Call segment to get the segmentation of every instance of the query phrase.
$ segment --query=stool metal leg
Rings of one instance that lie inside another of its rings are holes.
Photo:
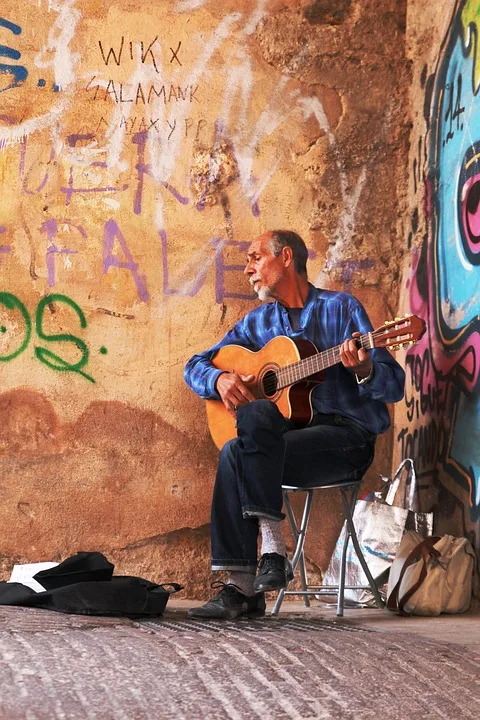
[[[381,598],[377,587],[366,562],[358,540],[353,520],[352,510],[345,493],[345,489],[341,488],[341,492],[347,524],[347,528],[349,528],[352,541],[359,561],[365,573],[371,590],[376,602],[378,608],[383,608],[384,604]],[[356,490],[355,492],[355,500],[356,498]]]
[[[305,560],[304,549],[306,533],[308,526],[313,498],[313,490],[306,490],[306,497],[299,531],[297,531],[297,543],[292,562],[293,570],[295,570],[300,561],[300,573],[302,589],[306,591],[308,585],[307,580]],[[310,603],[308,595],[304,595],[304,603],[306,607],[310,607]],[[294,518],[294,516],[289,499],[288,500],[288,506],[290,507],[291,517]]]
[[[307,591],[308,586],[304,553],[304,547],[313,498],[313,490],[306,490],[307,493],[301,520],[300,527],[298,528],[293,510],[287,492],[284,492],[284,502],[292,533],[296,544],[294,554],[291,562],[294,572],[300,561],[300,573],[302,589]],[[285,589],[280,590],[271,613],[274,616],[278,614],[285,594]],[[303,595],[305,607],[310,607],[310,603],[308,595]]]
[[[355,481],[350,483],[336,484],[305,489],[298,488],[283,488],[285,506],[295,544],[295,549],[292,561],[293,570],[300,563],[299,569],[301,582],[301,590],[290,590],[286,588],[280,591],[271,614],[277,616],[285,595],[302,595],[306,606],[310,606],[309,595],[328,594],[332,591],[337,593],[337,616],[343,616],[344,610],[344,595],[346,587],[346,574],[348,547],[351,538],[357,557],[365,574],[378,607],[382,609],[384,605],[363,554],[355,529],[353,517],[360,481]],[[339,579],[337,585],[308,585],[304,547],[313,498],[313,490],[326,489],[334,486],[339,489],[341,493],[346,523],[345,540],[342,548]],[[301,522],[298,526],[288,495],[292,491],[307,492]],[[367,589],[366,585],[347,585],[348,589]]]
[[[340,570],[339,584],[337,598],[337,607],[336,616],[342,617],[344,613],[344,595],[345,587],[346,565],[347,550],[350,538],[350,529],[347,522],[346,527],[345,539],[342,550]]]
[[[299,570],[302,590],[307,591],[308,589],[308,584],[307,571],[306,569],[305,554],[303,550],[301,556],[300,561],[300,566]],[[308,595],[303,595],[305,607],[310,607],[310,601]]]
[[[285,508],[295,545],[295,549],[297,548],[299,536],[299,532],[297,526],[295,517],[290,502],[287,490],[283,491],[283,496]],[[284,599],[285,589],[280,589],[271,612],[272,617],[278,615],[279,611]]]
[[[274,616],[278,615],[280,608],[282,604],[285,592],[285,589],[281,589],[279,592],[277,597],[273,608],[270,615]]]

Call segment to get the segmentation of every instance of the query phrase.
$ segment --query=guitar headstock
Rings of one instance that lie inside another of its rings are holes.
[[[374,347],[385,347],[390,350],[397,350],[406,345],[413,345],[422,337],[426,330],[426,324],[424,320],[414,315],[408,315],[386,322],[372,333]]]

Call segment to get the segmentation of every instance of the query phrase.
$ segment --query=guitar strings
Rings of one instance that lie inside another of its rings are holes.
[[[324,369],[326,367],[315,368],[315,364],[318,360],[320,356],[325,357],[329,360],[333,359],[335,364],[338,362],[341,346],[336,346],[290,364],[276,371],[270,370],[266,377],[263,379],[262,386],[266,396],[273,396],[277,391],[295,383],[296,382]],[[358,343],[360,347],[369,348],[369,338],[367,333],[358,338]],[[301,377],[295,377],[297,370],[309,368]],[[283,384],[284,380],[288,381]]]

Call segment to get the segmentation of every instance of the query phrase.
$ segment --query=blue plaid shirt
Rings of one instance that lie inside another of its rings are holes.
[[[339,345],[356,331],[364,334],[372,331],[373,327],[363,306],[352,296],[346,293],[323,290],[310,285],[306,302],[300,317],[300,331],[292,330],[287,308],[278,302],[269,302],[254,309],[242,319],[215,345],[205,352],[193,356],[188,362],[185,369],[185,381],[202,399],[220,399],[215,387],[216,379],[223,372],[211,365],[211,360],[222,346],[233,343],[254,351],[259,350],[274,337],[279,335],[308,339],[321,351]],[[377,434],[384,432],[391,424],[386,404],[398,401],[403,397],[405,375],[403,370],[386,349],[376,348],[371,351],[374,368],[373,378],[363,384],[358,384],[355,375],[340,363],[326,370],[325,381],[314,389],[312,397],[314,412],[340,415],[349,418],[371,432]]]

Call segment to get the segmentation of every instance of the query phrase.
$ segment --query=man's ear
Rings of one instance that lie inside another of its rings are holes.
[[[293,253],[292,248],[288,246],[284,246],[282,249],[282,253],[284,264],[285,268],[286,267],[290,266],[293,262]]]

